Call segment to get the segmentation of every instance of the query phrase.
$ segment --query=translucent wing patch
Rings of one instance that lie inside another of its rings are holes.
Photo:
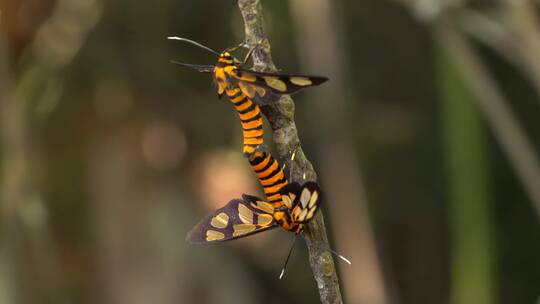
[[[278,224],[274,221],[273,214],[274,211],[272,205],[255,196],[243,195],[243,199],[233,199],[228,204],[212,213],[201,220],[187,235],[186,240],[195,244],[201,244],[215,242],[221,242],[243,237],[270,229],[275,228]]]
[[[278,100],[281,95],[269,89],[259,85],[242,81],[238,81],[238,85],[242,92],[251,99],[258,105],[266,105],[274,102]]]
[[[253,100],[261,105],[267,104],[276,101],[282,94],[292,94],[304,88],[312,86],[317,86],[329,79],[325,77],[300,75],[290,75],[273,73],[257,72],[251,70],[236,68],[233,76],[239,79],[240,87],[244,86],[246,91],[251,94],[245,94],[251,97]]]
[[[314,217],[322,200],[321,192],[317,183],[313,182],[307,182],[301,186],[297,183],[292,183],[286,186],[282,191],[282,200],[284,203],[290,210],[291,219],[293,223],[307,223]]]

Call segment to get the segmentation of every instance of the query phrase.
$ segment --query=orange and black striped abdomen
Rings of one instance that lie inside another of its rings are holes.
[[[233,89],[226,89],[226,93],[230,100],[233,104],[239,115],[241,121],[243,133],[243,139],[244,143],[243,148],[244,155],[252,155],[263,143],[263,122],[259,106],[244,94],[243,94],[239,88],[235,88]]]
[[[265,151],[261,152],[257,152],[250,157],[249,160],[252,169],[257,176],[261,185],[262,185],[268,202],[274,205],[275,209],[283,206],[281,198],[281,191],[288,183],[284,175],[284,173],[278,162],[272,157],[270,153]]]

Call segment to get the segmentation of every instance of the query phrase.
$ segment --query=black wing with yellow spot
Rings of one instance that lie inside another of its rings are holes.
[[[276,101],[282,94],[292,94],[304,88],[320,85],[329,79],[325,77],[301,75],[290,75],[274,73],[259,72],[238,68],[235,71],[235,75],[239,82],[239,86],[244,94],[245,94],[259,104],[264,105]]]
[[[282,201],[290,210],[291,219],[293,223],[307,223],[314,217],[322,201],[322,196],[318,184],[314,182],[307,182],[302,185],[295,183],[291,183],[282,189]]]
[[[186,238],[190,243],[199,244],[218,242],[226,241],[243,237],[277,227],[277,224],[273,217],[274,210],[272,205],[255,196],[243,195],[243,199],[233,199],[226,205],[207,216],[198,223],[188,234]]]

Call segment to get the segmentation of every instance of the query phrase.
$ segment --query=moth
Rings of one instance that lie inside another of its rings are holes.
[[[219,243],[249,236],[261,232],[279,227],[295,233],[295,237],[281,271],[279,278],[283,277],[297,237],[302,234],[306,225],[314,218],[323,200],[320,188],[316,182],[308,181],[302,184],[294,182],[290,184],[284,176],[283,169],[270,153],[264,150],[255,152],[248,158],[253,171],[257,176],[264,189],[266,200],[251,195],[243,194],[241,198],[231,200],[223,207],[214,211],[205,217],[188,233],[186,240],[194,244],[204,244]],[[351,263],[348,259],[331,249],[326,249],[350,265]]]
[[[243,237],[274,228],[281,227],[298,235],[302,232],[305,226],[315,215],[320,205],[322,198],[318,184],[312,181],[308,181],[302,184],[296,183],[290,183],[285,179],[282,168],[269,152],[257,152],[249,158],[250,163],[261,184],[264,188],[267,199],[262,199],[255,196],[244,194],[241,198],[232,200],[223,207],[213,212],[201,220],[188,234],[186,240],[192,243],[207,243],[227,241]]]
[[[233,199],[223,207],[216,210],[201,220],[188,234],[186,239],[190,242],[198,244],[205,243],[222,242],[244,237],[280,226],[289,231],[299,234],[303,229],[305,224],[313,218],[319,207],[320,202],[319,198],[320,194],[317,184],[313,182],[308,182],[300,186],[298,183],[289,184],[283,195],[285,204],[284,208],[276,208],[265,200],[254,196],[244,194],[241,199]]]
[[[204,49],[218,56],[216,65],[198,65],[172,61],[174,63],[200,72],[212,74],[213,79],[217,87],[217,92],[219,97],[226,95],[237,111],[242,124],[244,144],[243,151],[246,156],[251,154],[260,149],[264,141],[263,137],[264,133],[260,107],[275,102],[284,94],[293,94],[304,88],[320,85],[329,79],[325,77],[304,75],[291,75],[279,73],[258,72],[242,66],[250,56],[253,48],[242,63],[232,56],[230,52],[234,51],[237,47],[227,49],[219,53],[208,47],[189,39],[178,37],[167,37],[170,39],[183,41]]]

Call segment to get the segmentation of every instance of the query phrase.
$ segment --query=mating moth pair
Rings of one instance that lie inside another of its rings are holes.
[[[284,94],[292,94],[306,87],[315,86],[327,81],[326,77],[259,72],[241,67],[241,63],[230,54],[239,47],[231,48],[219,53],[203,45],[188,39],[177,37],[168,37],[171,39],[184,41],[214,53],[218,58],[216,65],[196,65],[171,61],[174,63],[197,71],[211,74],[216,85],[219,97],[226,95],[235,108],[241,121],[243,136],[243,153],[248,159],[252,169],[264,190],[266,199],[244,194],[242,198],[234,199],[221,208],[213,212],[201,220],[189,233],[186,238],[189,242],[199,244],[221,242],[236,239],[274,228],[279,226],[298,235],[302,232],[305,226],[315,215],[320,205],[322,198],[318,184],[311,181],[300,184],[295,182],[291,183],[286,179],[282,167],[265,148],[263,140],[264,131],[260,107],[275,102]],[[246,57],[244,64],[251,54],[252,48]]]

